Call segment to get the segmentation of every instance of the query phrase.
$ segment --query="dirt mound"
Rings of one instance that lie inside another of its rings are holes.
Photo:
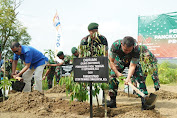
[[[44,105],[47,104],[49,104],[47,103],[53,100],[51,99],[50,101],[49,98],[45,97],[44,94],[41,93],[37,91],[32,91],[34,92],[23,92],[21,93],[19,92],[12,95],[7,100],[0,104],[0,111],[27,111],[33,109],[39,108]]]
[[[66,86],[64,85],[60,86],[62,85],[57,85],[52,88],[46,91],[46,93],[64,93],[66,88]]]
[[[78,102],[76,101],[70,102],[67,100],[55,99],[55,102],[50,104],[50,115],[51,115],[51,113],[55,114],[55,115],[59,113],[66,114],[75,113],[73,114],[81,115],[87,117],[90,115],[90,104],[86,102]],[[117,104],[117,108],[112,109],[110,108],[107,109],[107,116],[110,117],[123,118],[121,117],[128,118],[130,116],[134,116],[138,118],[142,118],[142,115],[145,118],[161,118],[160,113],[156,112],[155,110],[145,111],[141,111],[141,105],[134,104],[128,105],[121,105]],[[104,107],[100,106],[98,109],[98,107],[94,105],[93,108],[93,117],[103,117],[105,116],[105,112]],[[49,113],[49,112],[46,112],[45,114]]]
[[[177,93],[172,92],[163,90],[158,90],[160,91],[157,91],[153,94],[156,94],[158,97],[158,99],[169,99],[167,100],[173,99],[177,99]]]
[[[75,114],[80,116],[87,117],[90,115],[90,104],[86,102],[79,102],[75,101],[71,102],[67,100],[64,100],[56,98],[55,99],[49,98],[45,96],[41,93],[37,91],[32,91],[34,92],[29,92],[23,93],[25,92],[20,93],[16,93],[10,96],[9,99],[0,104],[0,111],[3,112],[13,112],[11,111],[18,112],[28,112],[36,114],[38,116],[45,116],[51,117],[60,116],[64,114]],[[110,117],[127,118],[131,116],[133,117],[139,118],[143,116],[145,118],[159,118],[161,117],[159,113],[158,114],[155,110],[149,111],[141,111],[141,105],[139,104],[133,104],[129,105],[125,104],[117,104],[117,108],[112,109],[108,108],[107,116]],[[104,117],[104,107],[100,106],[100,108],[96,107],[98,106],[93,106],[93,116],[96,117]]]
[[[154,111],[142,111],[138,109],[133,109],[135,110],[130,110],[124,113],[120,114],[119,114],[117,118],[160,118],[163,117],[159,114],[161,113],[157,113],[154,109]]]

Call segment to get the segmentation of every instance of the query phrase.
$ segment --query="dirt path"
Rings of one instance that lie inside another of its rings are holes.
[[[2,103],[0,103],[0,118],[55,118],[84,118],[89,117],[90,114],[89,109],[89,103],[85,102],[77,102],[75,101],[70,103],[69,101],[69,97],[66,97],[66,95],[63,91],[59,90],[64,88],[60,88],[55,87],[56,90],[52,90],[48,91],[43,94],[36,91],[29,93],[19,93],[11,94],[9,99],[6,101]],[[160,91],[156,92],[155,93],[159,96],[157,101],[155,110],[153,110],[141,111],[141,108],[140,99],[135,96],[128,97],[126,93],[120,92],[119,96],[117,96],[117,108],[113,108],[113,109],[108,108],[108,113],[107,113],[109,117],[120,118],[134,118],[132,117],[139,118],[177,118],[177,90],[177,85],[162,85]],[[104,109],[103,107],[97,108],[97,106],[93,106],[93,116],[96,117],[104,117]],[[154,88],[152,86],[148,87],[148,92],[154,92]],[[108,95],[107,98],[109,98]],[[60,93],[55,93],[58,92]]]

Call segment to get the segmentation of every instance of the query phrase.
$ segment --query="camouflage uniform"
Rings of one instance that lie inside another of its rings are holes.
[[[56,66],[55,71],[56,83],[58,84],[60,80],[60,66]],[[55,63],[58,63],[56,60]]]
[[[129,67],[130,63],[130,62],[136,64],[137,64],[135,70],[134,75],[133,73],[133,78],[131,79],[133,79],[139,83],[139,88],[143,93],[147,95],[148,93],[146,88],[145,81],[146,77],[144,76],[142,71],[141,66],[139,63],[139,57],[140,53],[138,49],[138,46],[134,47],[133,49],[129,54],[125,54],[122,50],[121,45],[121,40],[118,40],[114,42],[111,47],[110,52],[110,57],[115,59],[114,63],[115,63],[117,69],[121,74],[125,68],[125,67]],[[111,77],[109,87],[110,88],[109,95],[112,96],[117,96],[117,91],[119,83],[119,81],[115,78],[117,78],[113,70],[111,70],[111,75],[112,79]]]
[[[48,89],[52,88],[52,84],[55,73],[55,68],[57,67],[53,66],[49,66],[49,72],[47,76],[48,88]],[[49,63],[50,64],[55,64],[55,62],[50,60]]]
[[[90,35],[89,35],[85,37],[81,40],[80,46],[84,46],[85,45],[86,46],[86,50],[91,52],[91,53],[90,57],[96,54],[97,54],[96,50],[100,50],[99,47],[100,49],[100,45],[105,45],[106,47],[106,52],[108,50],[108,46],[107,39],[102,35],[98,34],[97,39],[94,39],[96,40],[91,39]],[[94,47],[96,48],[98,49],[94,49]]]
[[[153,73],[154,74],[150,75],[151,76],[154,83],[154,86],[155,90],[159,90],[160,86],[159,78],[158,77],[158,73],[157,60],[155,56],[147,49],[147,46],[143,45],[142,48],[143,58],[142,59],[145,64],[147,58],[149,62],[148,65],[149,66],[152,68],[153,68]],[[148,74],[148,73],[146,71],[144,74],[146,78]],[[140,50],[141,52],[141,48],[139,48]]]
[[[56,79],[57,85],[59,83],[60,79],[60,66],[57,66],[55,70],[56,74]],[[66,55],[66,57],[65,55],[63,61],[64,61],[63,65],[64,65],[70,64],[70,56]]]

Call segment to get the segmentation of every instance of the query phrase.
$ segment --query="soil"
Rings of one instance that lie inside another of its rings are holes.
[[[65,93],[65,85],[59,86],[61,85],[57,85],[52,88],[46,91],[46,93]]]
[[[67,94],[62,91],[64,89],[63,85],[62,87],[57,85],[51,89],[42,93],[41,93],[37,91],[29,92],[25,92],[27,93],[21,92],[13,93],[9,94],[9,98],[5,101],[4,102],[0,102],[0,118],[43,118],[41,117],[50,118],[89,118],[90,116],[90,104],[87,102],[80,102],[76,101],[70,102],[70,98],[65,95]],[[118,92],[117,100],[117,108],[108,108],[107,111],[107,117],[120,118],[172,118],[176,118],[177,116],[177,92],[174,90],[177,89],[177,86],[174,86],[162,85],[160,90],[156,92],[155,92],[153,87],[148,87],[148,91],[154,93],[158,95],[158,99],[156,103],[156,108],[153,110],[146,110],[142,111],[141,109],[140,98],[139,98],[135,95],[129,95],[129,97],[128,98],[128,94],[121,91]],[[100,106],[98,109],[98,107],[94,105],[93,108],[93,117],[105,117],[105,112],[104,107]],[[109,96],[106,97],[109,98]]]

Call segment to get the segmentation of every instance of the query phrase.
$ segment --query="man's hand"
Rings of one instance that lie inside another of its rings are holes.
[[[120,76],[123,76],[123,74],[117,71],[116,75],[119,79]]]
[[[131,83],[131,79],[130,78],[126,78],[125,81],[125,83],[123,84],[128,85],[128,83]]]
[[[12,75],[13,78],[21,77],[17,74],[16,75]]]
[[[45,80],[46,76],[44,75],[42,79],[43,80]]]
[[[20,77],[19,77],[18,73],[17,75],[13,75],[12,77],[17,80],[21,81],[24,80]]]

